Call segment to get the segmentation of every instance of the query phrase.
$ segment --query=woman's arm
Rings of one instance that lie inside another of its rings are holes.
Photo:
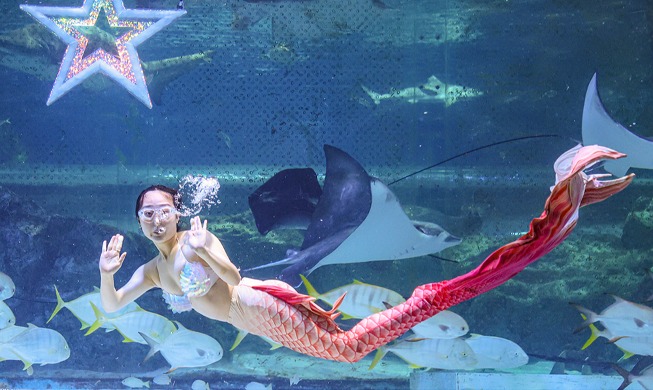
[[[139,267],[134,273],[130,279],[123,287],[118,290],[115,289],[114,280],[114,275],[120,268],[126,256],[126,252],[120,254],[124,237],[120,235],[113,235],[107,247],[107,242],[104,241],[99,263],[101,279],[100,292],[103,309],[108,312],[113,312],[118,310],[132,302],[150,289],[156,286],[151,276],[151,272],[155,271],[155,264],[151,261]]]
[[[240,283],[241,277],[236,266],[232,263],[220,241],[216,236],[207,231],[207,220],[203,224],[198,216],[191,218],[191,229],[186,233],[185,246],[190,249],[209,265],[218,276],[227,283],[234,286]]]

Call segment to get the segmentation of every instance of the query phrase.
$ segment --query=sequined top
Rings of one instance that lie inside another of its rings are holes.
[[[174,313],[178,313],[192,310],[190,297],[199,297],[206,294],[217,280],[217,276],[213,270],[209,267],[204,267],[201,263],[186,261],[185,265],[180,273],[180,284],[183,295],[176,295],[163,291],[162,295],[170,310]]]

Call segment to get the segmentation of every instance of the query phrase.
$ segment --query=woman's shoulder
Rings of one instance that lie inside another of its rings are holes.
[[[160,255],[158,255],[146,263],[142,265],[144,274],[146,276],[157,286],[161,286],[160,279],[159,270],[157,265]]]

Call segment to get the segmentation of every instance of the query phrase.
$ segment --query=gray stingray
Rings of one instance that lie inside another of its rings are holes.
[[[630,167],[636,168],[653,169],[653,141],[636,135],[612,119],[604,107],[598,93],[596,79],[595,73],[588,86],[585,99],[582,121],[582,137],[584,145],[598,144],[625,153],[627,157],[616,160],[605,161],[604,169],[617,177],[624,176]]]
[[[276,266],[287,266],[277,277],[295,287],[301,284],[300,274],[307,275],[322,266],[332,264],[346,264],[385,260],[396,260],[428,255],[458,244],[462,241],[435,224],[411,221],[404,212],[396,197],[385,184],[369,175],[359,163],[346,153],[330,145],[325,145],[324,149],[327,163],[326,174],[322,193],[310,219],[301,249],[297,251],[289,251],[289,256],[282,260],[252,268],[247,271]],[[269,214],[255,212],[256,207],[251,207],[258,225],[265,226],[279,225],[273,222],[258,221],[262,218],[268,218]],[[268,186],[265,201],[271,203],[282,200]],[[259,202],[258,198],[250,198],[250,204]],[[283,190],[279,182],[279,194]]]

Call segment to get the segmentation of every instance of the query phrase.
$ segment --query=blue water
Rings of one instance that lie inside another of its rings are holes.
[[[17,7],[25,2],[2,0],[0,22],[0,187],[17,195],[22,207],[33,201],[40,210],[24,220],[19,207],[2,215],[7,228],[0,243],[0,270],[20,270],[17,297],[10,304],[20,325],[31,322],[43,327],[54,306],[53,284],[59,284],[66,301],[89,291],[99,282],[95,264],[102,238],[118,232],[140,232],[133,216],[133,201],[142,188],[156,182],[173,185],[182,175],[202,173],[221,176],[221,205],[206,213],[236,264],[245,267],[283,258],[287,248],[299,246],[295,236],[282,236],[283,243],[255,236],[246,196],[276,171],[290,167],[310,167],[324,175],[324,143],[342,148],[385,183],[455,155],[494,142],[537,135],[557,136],[502,144],[465,155],[437,167],[445,179],[418,175],[392,187],[411,217],[454,223],[460,217],[477,213],[484,223],[477,230],[463,223],[457,235],[478,245],[440,254],[461,262],[457,265],[428,258],[325,268],[314,274],[316,286],[325,291],[358,279],[409,294],[416,285],[464,273],[492,250],[515,238],[540,211],[553,179],[552,162],[581,139],[581,115],[587,82],[598,71],[600,96],[614,119],[642,137],[653,137],[653,14],[647,1],[528,1],[288,0],[215,2],[186,0],[186,14],[137,48],[142,61],[148,62],[213,50],[210,61],[189,65],[165,86],[151,110],[106,76],[96,75],[49,106],[45,106],[62,56],[48,57],[42,48],[57,38],[48,34],[37,36],[37,47],[28,47],[30,35],[16,31],[36,22]],[[503,294],[493,292],[458,308],[473,330],[513,339],[531,353],[556,356],[563,350],[579,351],[587,336],[571,336],[581,317],[566,302],[578,299],[598,310],[610,303],[606,291],[640,302],[650,294],[652,284],[642,270],[650,265],[651,247],[627,250],[620,243],[621,229],[639,197],[650,199],[650,172],[639,170],[642,180],[617,198],[583,211],[576,241],[545,259]],[[34,370],[78,369],[124,373],[152,371],[166,362],[137,367],[129,360],[147,352],[144,346],[124,346],[114,334],[84,339],[73,316],[64,311],[50,325],[70,339],[72,354],[70,361]],[[432,74],[445,82],[482,91],[483,95],[445,106],[442,102],[409,103],[386,99],[376,106],[361,86],[380,93],[423,85]],[[186,325],[214,334],[227,350],[235,334],[233,327],[208,321],[195,314],[181,317]],[[0,362],[0,376],[18,387],[57,388],[56,382],[21,382],[18,362]],[[577,261],[584,256],[589,260],[578,268],[579,278],[555,273],[554,258]],[[582,358],[614,362],[621,355],[612,348],[594,345]],[[175,9],[176,0],[124,2],[127,8]],[[76,355],[73,347],[87,341],[98,343],[98,354],[114,354],[116,358]],[[407,387],[409,379],[402,362],[390,359],[399,372],[387,387]],[[147,260],[153,249],[134,238],[134,261]],[[382,382],[353,382],[343,369],[341,381],[352,388],[380,388]],[[107,226],[87,237],[74,218]],[[592,277],[620,279],[611,291],[591,283]],[[291,368],[264,377],[281,389]],[[148,309],[170,316],[153,292]],[[265,344],[245,343],[243,350],[268,355]],[[82,2],[51,0],[38,5],[80,7]],[[257,373],[250,371],[229,378],[240,386]],[[44,226],[61,217],[59,228],[29,229],[24,226]],[[62,274],[88,266],[89,273]],[[330,383],[305,380],[315,388]],[[239,354],[225,351],[225,363]],[[611,263],[620,258],[632,259],[627,264]],[[99,386],[91,379],[79,387]],[[241,223],[231,230],[220,223]],[[20,248],[46,248],[36,253]]]

